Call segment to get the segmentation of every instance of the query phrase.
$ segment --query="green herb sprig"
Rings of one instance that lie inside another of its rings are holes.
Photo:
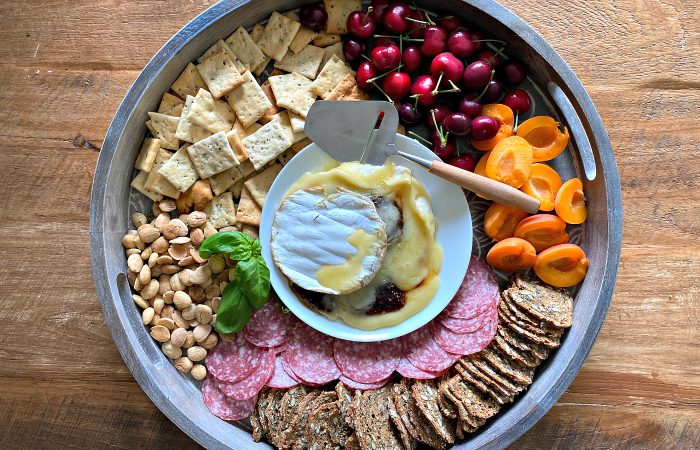
[[[232,259],[237,261],[235,269],[235,279],[226,286],[223,292],[219,309],[217,315],[215,328],[218,332],[226,334],[240,332],[250,320],[254,309],[261,309],[265,304],[270,292],[270,272],[261,254],[261,248],[259,240],[239,231],[227,231],[214,234],[205,239],[199,249],[199,255],[206,259],[215,254],[226,254]]]

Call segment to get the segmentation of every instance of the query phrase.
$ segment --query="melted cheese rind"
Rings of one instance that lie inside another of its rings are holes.
[[[386,251],[387,239],[384,224],[380,218],[372,201],[365,195],[344,190],[328,195],[323,187],[316,186],[299,190],[286,197],[276,213],[272,227],[271,246],[273,259],[282,272],[294,283],[307,290],[335,295],[345,294],[361,288],[369,283],[380,268]]]

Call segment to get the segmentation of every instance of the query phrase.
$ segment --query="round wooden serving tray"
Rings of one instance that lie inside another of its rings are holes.
[[[199,443],[208,448],[269,448],[266,443],[254,443],[246,425],[222,421],[209,412],[202,401],[199,386],[176,371],[151,338],[132,300],[126,276],[127,267],[121,240],[130,225],[130,185],[134,161],[146,132],[147,112],[156,109],[160,99],[188,62],[193,61],[216,41],[227,36],[239,26],[249,27],[268,18],[272,11],[284,11],[297,8],[307,2],[291,0],[224,0],[211,7],[179,31],[148,63],[124,98],[106,135],[96,168],[91,201],[91,248],[94,279],[107,323],[124,360],[143,390],[168,418]],[[573,145],[552,163],[565,179],[578,175],[583,180],[588,204],[588,219],[577,238],[590,260],[590,269],[576,296],[573,325],[563,339],[561,347],[540,367],[530,389],[466,441],[456,444],[455,448],[502,448],[517,439],[546,413],[572,382],[588,354],[605,318],[613,291],[620,251],[622,227],[621,189],[615,159],[601,119],[580,81],[565,62],[543,38],[514,14],[491,0],[443,0],[439,1],[417,1],[418,5],[429,10],[450,12],[508,43],[508,53],[516,55],[530,66],[528,88],[533,95],[538,113],[554,114],[571,130]]]

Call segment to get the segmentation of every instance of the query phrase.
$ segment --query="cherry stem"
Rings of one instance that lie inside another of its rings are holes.
[[[472,40],[472,42],[495,42],[505,45],[505,41],[492,39],[479,39],[477,40]]]
[[[392,39],[401,38],[401,36],[387,35],[375,35],[372,37],[377,38],[390,38]],[[422,42],[425,40],[423,39],[417,39],[405,38],[404,40],[411,42]]]
[[[438,125],[435,116],[435,112],[434,108],[431,112],[432,118],[437,132],[440,139],[441,148],[445,147],[447,142],[447,138],[449,134],[449,131],[447,134],[443,134],[443,130],[441,125]]]
[[[408,17],[405,17],[405,20],[425,25],[428,25],[430,22],[425,21]]]
[[[399,47],[400,53],[402,56],[403,50],[403,41],[405,37],[402,34],[399,39]],[[398,69],[400,73],[401,64]]]
[[[408,134],[415,137],[418,140],[430,146],[432,145],[432,143],[418,134],[412,131],[408,131]]]
[[[431,93],[431,95],[435,95],[445,93],[461,92],[461,89],[457,86],[456,86],[452,80],[449,80],[449,82],[452,86],[452,88],[451,89],[438,91],[437,92],[433,91],[435,93]]]
[[[496,57],[497,57],[502,53],[505,48],[505,45],[504,45],[494,53],[494,54],[487,62],[488,65],[490,65]]]
[[[431,96],[435,96],[438,95],[439,91],[439,87],[441,83],[444,73],[445,72],[441,71],[435,88],[434,89],[431,93]]]
[[[517,132],[518,127],[519,123],[519,111],[516,111],[515,121],[514,123],[513,134],[516,134]]]
[[[420,94],[415,94],[417,95],[412,95],[411,98],[414,98],[414,109],[417,109],[418,107],[418,103],[420,96]]]
[[[362,57],[366,60],[371,62],[371,59],[367,56],[365,54],[361,54],[361,58]]]
[[[393,72],[398,70],[405,65],[402,62],[399,66],[384,73],[367,80],[368,83],[374,83],[375,81],[380,79]]]
[[[364,16],[361,23],[366,24],[367,18],[371,13],[373,11],[373,7],[371,6],[370,5]]]
[[[486,92],[490,84],[493,79],[495,74],[495,70],[493,70],[492,69],[490,78],[486,85],[480,94],[475,100],[478,102],[483,96]]]
[[[372,81],[371,84],[372,84],[386,97],[389,102],[393,103],[393,99],[391,99],[385,91],[374,81]]]

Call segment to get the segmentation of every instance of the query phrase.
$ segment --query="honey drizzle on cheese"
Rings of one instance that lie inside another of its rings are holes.
[[[316,273],[317,280],[324,286],[339,291],[346,291],[352,284],[351,280],[363,272],[363,260],[372,253],[372,249],[378,240],[378,236],[369,234],[364,229],[358,229],[350,235],[347,240],[358,251],[353,255],[348,255],[349,257],[344,263],[337,265],[326,265],[319,268]]]

